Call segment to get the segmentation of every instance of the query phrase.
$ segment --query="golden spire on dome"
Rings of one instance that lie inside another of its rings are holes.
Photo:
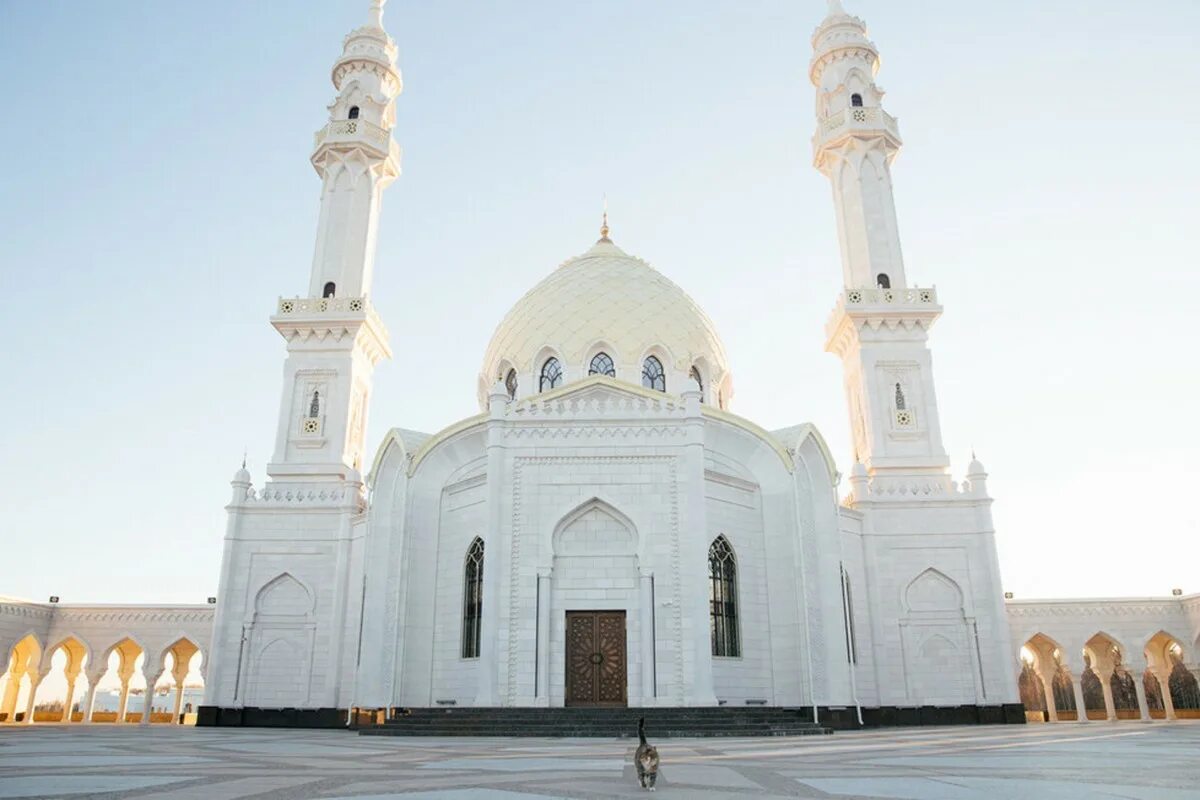
[[[607,198],[604,194],[603,205],[602,224],[600,230],[601,237],[599,241],[602,242],[610,242],[609,234]]]

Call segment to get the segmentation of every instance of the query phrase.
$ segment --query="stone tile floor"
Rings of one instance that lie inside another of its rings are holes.
[[[634,777],[631,740],[439,739],[368,738],[341,731],[37,725],[0,727],[0,798],[143,798],[161,800],[281,799],[288,798],[383,800],[390,798],[454,800],[549,798],[603,798],[643,796]],[[1200,799],[1200,722],[1146,723],[1128,722],[997,727],[898,729],[783,739],[674,740],[658,742],[663,761],[656,798],[880,798],[907,800],[1065,800],[1069,798]]]

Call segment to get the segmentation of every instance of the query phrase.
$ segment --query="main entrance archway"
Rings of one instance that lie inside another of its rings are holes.
[[[567,611],[566,616],[566,682],[565,702],[567,706],[619,707],[627,706],[627,668],[625,611]]]

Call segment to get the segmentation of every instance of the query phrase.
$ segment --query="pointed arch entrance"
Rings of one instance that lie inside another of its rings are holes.
[[[541,621],[539,625],[539,650],[548,656],[539,662],[539,673],[544,670],[547,705],[594,706],[623,706],[644,696],[646,680],[632,682],[629,676],[640,674],[652,658],[642,658],[651,623],[642,618],[651,611],[642,596],[638,554],[639,534],[631,518],[602,498],[592,497],[562,516],[551,535],[551,567],[544,581],[547,602],[545,615],[540,613],[548,639],[543,646]]]

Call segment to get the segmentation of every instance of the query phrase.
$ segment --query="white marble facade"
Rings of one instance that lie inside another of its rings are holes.
[[[243,467],[232,482],[218,602],[206,664],[206,705],[222,708],[348,709],[405,706],[562,706],[594,674],[596,701],[636,706],[999,707],[1017,703],[1021,648],[1035,633],[1028,608],[1006,613],[984,468],[974,459],[956,481],[941,439],[928,336],[942,309],[936,291],[908,283],[894,211],[890,167],[902,140],[874,82],[879,56],[862,23],[835,3],[814,34],[810,76],[816,89],[815,166],[832,181],[845,285],[827,325],[826,349],[841,359],[854,446],[846,493],[839,498],[840,472],[819,431],[807,423],[771,432],[733,412],[733,370],[714,324],[675,282],[615,244],[605,221],[598,241],[558,267],[513,306],[486,347],[478,381],[479,414],[431,434],[391,427],[372,458],[363,449],[374,367],[390,355],[387,331],[369,299],[381,194],[400,173],[400,149],[392,139],[401,78],[377,0],[366,25],[349,34],[332,74],[336,95],[311,160],[322,181],[320,224],[307,296],[280,299],[271,322],[287,343],[276,450],[259,487]],[[567,628],[574,612],[597,612],[596,640],[615,636],[623,661],[605,649],[596,672],[567,678],[581,646]],[[1195,620],[1182,616],[1146,630],[1167,629],[1193,660]],[[1074,632],[1060,640],[1069,651],[1087,646]]]
[[[1016,701],[1016,673],[1003,607],[985,477],[977,462],[963,483],[952,482],[940,436],[926,333],[942,311],[935,292],[906,284],[887,168],[901,144],[894,120],[882,110],[873,77],[878,56],[861,21],[834,8],[815,34],[811,76],[817,89],[816,165],[833,180],[847,286],[829,323],[827,348],[843,360],[856,444],[850,496],[838,499],[839,471],[818,430],[805,423],[773,433],[733,413],[733,372],[714,324],[674,282],[612,241],[606,223],[596,244],[565,262],[515,304],[487,347],[479,379],[480,414],[431,435],[392,428],[364,476],[363,439],[373,367],[388,354],[387,333],[368,300],[380,193],[399,174],[399,149],[391,139],[394,105],[402,84],[377,2],[369,23],[351,34],[333,72],[337,97],[312,159],[324,183],[318,239],[308,297],[281,300],[272,321],[289,346],[277,448],[261,489],[242,470],[235,476],[206,702],[220,707],[557,706],[567,703],[568,611],[623,612],[623,702],[632,705],[999,705]],[[733,572],[715,635],[709,549],[720,538]],[[483,549],[479,619],[473,618],[467,553],[478,539]]]

